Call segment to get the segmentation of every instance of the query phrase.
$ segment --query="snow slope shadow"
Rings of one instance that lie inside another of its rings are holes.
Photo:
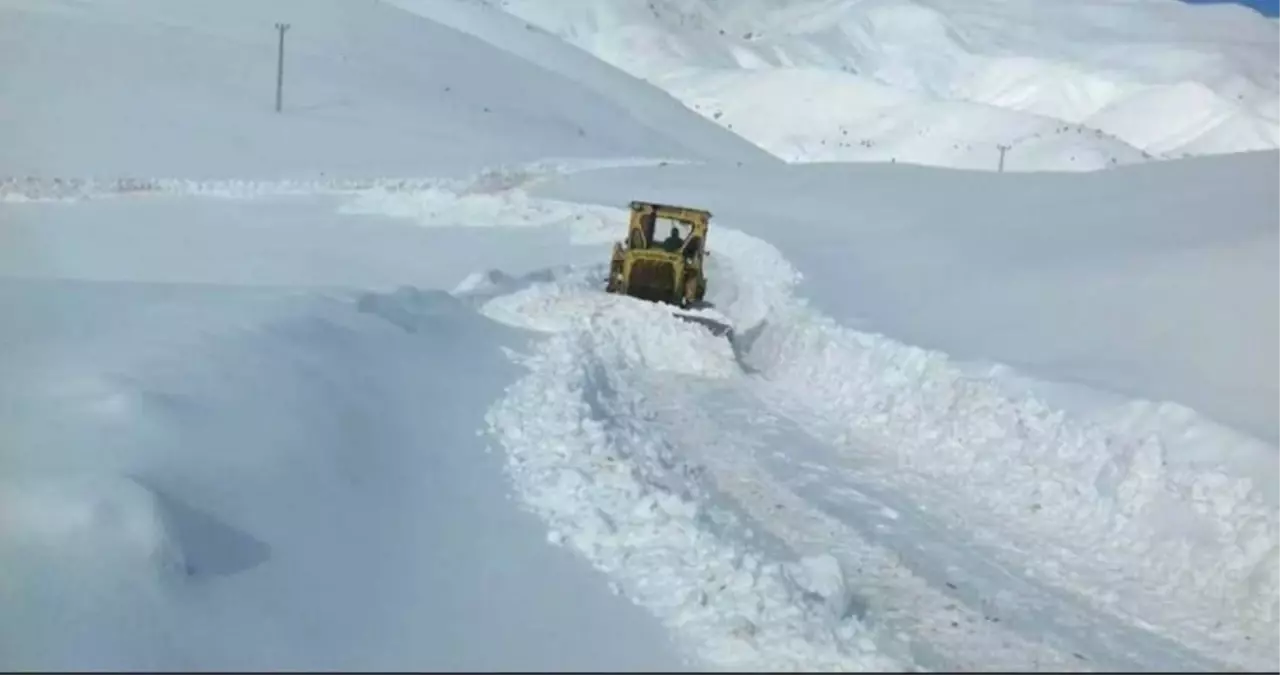
[[[206,511],[194,508],[167,490],[159,488],[146,479],[139,479],[139,483],[147,487],[152,494],[162,517],[168,526],[169,533],[180,550],[186,574],[193,579],[234,575],[251,569],[268,561],[271,556],[271,546],[246,531],[231,525],[222,519]]]

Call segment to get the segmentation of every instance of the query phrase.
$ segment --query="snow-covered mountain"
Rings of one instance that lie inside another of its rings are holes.
[[[1174,0],[1086,0],[1057,3],[1029,0],[657,0],[632,3],[587,0],[487,0],[662,88],[698,111],[787,161],[895,161],[991,170],[1091,170],[1151,159],[1268,149],[1280,146],[1280,35],[1275,22],[1236,5],[1191,5]]]
[[[498,7],[473,0],[0,0],[0,64],[0,126],[0,622],[0,669],[813,670],[1203,671],[1276,669],[1280,618],[1280,385],[1277,381],[1280,155],[1274,150],[1119,166],[1103,173],[1000,173],[882,163],[788,164],[645,81]],[[711,208],[709,297],[736,328],[732,339],[715,336],[652,305],[601,292],[605,262],[634,198]],[[963,132],[1034,128],[1037,115],[864,80],[858,86]],[[798,44],[872,45],[816,30],[848,19],[840,2],[790,17],[767,5],[724,3],[689,13],[789,26]],[[840,68],[723,68],[669,71],[670,82],[820,83]],[[1082,10],[1011,3],[965,14],[970,38],[1011,20],[1061,25],[1060,44]],[[1042,167],[1136,141],[1069,131],[1039,145]],[[924,43],[875,57],[943,78],[952,65]],[[726,42],[666,42],[670,63],[714,62]],[[1181,15],[1165,2],[1090,3],[1103,24],[1126,12]],[[277,23],[287,21],[284,110],[274,113]],[[1042,40],[1018,37],[1000,53],[1043,60]],[[655,38],[653,19],[609,28]],[[1011,169],[1030,169],[1028,143],[1006,157]],[[1253,72],[1243,46],[1231,72]]]

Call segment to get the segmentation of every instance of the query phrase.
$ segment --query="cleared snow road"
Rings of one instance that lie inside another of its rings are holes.
[[[683,632],[716,665],[743,667],[885,668],[858,644],[874,644],[876,653],[933,670],[1206,670],[1221,666],[1164,636],[1091,606],[1085,597],[1036,577],[1027,551],[1011,550],[1005,532],[989,532],[992,543],[930,512],[939,491],[958,491],[949,485],[907,484],[883,463],[858,458],[817,438],[781,414],[796,397],[760,375],[741,371],[731,348],[649,307],[603,300],[585,286],[603,271],[593,268],[492,299],[485,312],[495,318],[558,334],[527,361],[534,370],[491,415],[523,498],[552,523],[556,536],[623,581],[624,591]],[[721,523],[680,562],[654,562],[633,547],[667,545],[668,520],[684,518],[690,528],[703,521]],[[825,592],[799,584],[797,595],[775,597],[769,589],[776,579],[793,582],[794,565],[829,557],[834,562]],[[651,579],[693,575],[691,584],[653,591]],[[676,503],[657,516],[637,517],[649,502]],[[618,474],[638,477],[625,489],[610,489]],[[749,345],[736,356],[751,360]],[[796,623],[795,609],[808,621]]]

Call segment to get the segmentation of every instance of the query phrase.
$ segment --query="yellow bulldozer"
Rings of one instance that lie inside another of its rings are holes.
[[[607,292],[673,305],[683,310],[704,310],[710,307],[704,300],[707,288],[704,263],[709,254],[706,245],[711,213],[705,210],[643,201],[632,201],[626,240],[614,244],[606,286]],[[678,316],[705,325],[719,336],[731,330],[725,321],[691,312],[677,312]],[[666,230],[664,238],[658,239],[662,229]]]

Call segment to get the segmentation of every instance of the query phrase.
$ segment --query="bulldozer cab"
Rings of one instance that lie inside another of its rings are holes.
[[[630,205],[630,220],[626,239],[615,246],[606,290],[644,299],[687,306],[702,300],[706,284],[702,270],[710,212],[698,209],[650,202],[632,201]]]
[[[692,226],[686,223],[666,218],[655,218],[651,216],[646,226],[647,248],[657,248],[669,252],[674,253],[683,249],[692,232]]]
[[[710,214],[705,211],[683,207],[641,202],[631,202],[632,235],[629,239],[630,249],[661,250],[670,253],[679,253],[688,259],[701,254],[700,244],[705,238]]]

